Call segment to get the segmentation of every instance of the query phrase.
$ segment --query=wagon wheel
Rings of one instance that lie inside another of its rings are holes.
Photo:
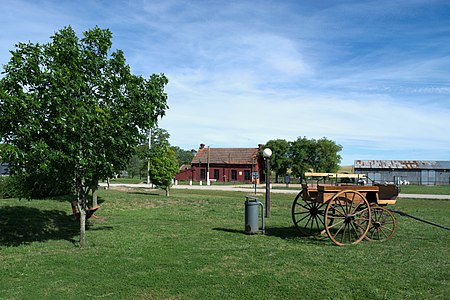
[[[304,236],[318,235],[323,231],[325,227],[324,222],[324,214],[325,204],[311,201],[304,200],[302,197],[302,191],[296,197],[293,203],[292,208],[292,219],[296,229]]]
[[[376,204],[371,206],[371,224],[365,238],[370,241],[386,241],[392,237],[396,229],[396,219],[392,213],[387,209]]]
[[[360,192],[352,190],[344,190],[335,195],[328,201],[325,213],[325,229],[330,239],[336,244],[341,246],[359,243],[366,235],[369,229],[370,225],[371,212],[369,204],[367,200]]]

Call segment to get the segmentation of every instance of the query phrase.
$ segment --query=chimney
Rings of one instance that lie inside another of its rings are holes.
[[[198,149],[204,149],[205,145],[206,144],[200,144],[200,148]]]

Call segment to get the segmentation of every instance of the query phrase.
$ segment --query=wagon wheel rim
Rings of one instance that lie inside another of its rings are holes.
[[[325,205],[322,203],[304,200],[302,197],[302,191],[296,197],[293,203],[292,208],[292,220],[296,229],[303,235],[306,236],[319,235],[325,229],[324,219]]]
[[[369,229],[371,221],[371,213],[370,206],[367,200],[360,192],[352,190],[345,190],[336,194],[327,202],[327,206],[325,212],[325,229],[328,236],[332,241],[334,243],[341,246],[356,244],[363,240]]]
[[[389,240],[392,237],[396,230],[397,225],[396,224],[396,219],[394,215],[387,209],[381,206],[375,204],[371,206],[371,225],[367,233],[365,238],[370,241],[377,241],[381,242]]]

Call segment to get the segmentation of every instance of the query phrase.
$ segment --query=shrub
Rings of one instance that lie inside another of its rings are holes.
[[[51,196],[67,195],[72,193],[72,185],[70,180],[65,179],[61,180],[49,178],[35,178],[32,176],[4,176],[0,178],[0,199],[13,198],[24,198],[28,199],[35,198],[41,198]]]
[[[0,179],[0,199],[13,198],[19,197],[19,196],[18,181],[16,177],[8,176],[1,176]]]

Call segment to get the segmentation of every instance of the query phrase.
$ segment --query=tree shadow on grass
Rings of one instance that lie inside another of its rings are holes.
[[[325,236],[318,235],[306,236],[301,235],[297,229],[293,226],[289,227],[272,227],[266,228],[266,235],[278,237],[282,239],[288,240],[305,242],[314,244],[318,244],[325,243],[329,242],[329,239]]]
[[[59,196],[55,196],[40,198],[34,198],[30,200],[20,199],[20,201],[46,201],[50,200],[60,202],[66,202],[70,204],[73,201],[77,199],[77,195],[61,195]],[[97,204],[99,205],[106,201],[100,196],[98,196],[97,199]],[[87,202],[88,200],[88,205],[91,205],[91,201],[92,201],[91,197],[88,197]]]
[[[128,194],[141,195],[156,196],[161,196],[163,195],[153,192],[128,192]]]
[[[73,238],[79,235],[80,226],[78,221],[74,219],[72,215],[67,215],[66,212],[58,210],[40,210],[35,208],[20,206],[0,207],[0,246],[18,246],[24,244],[29,244],[33,242],[42,242],[50,240],[66,240],[75,243],[79,242]],[[87,223],[87,230],[90,224]]]
[[[328,238],[321,236],[303,236],[293,227],[270,227],[265,229],[265,236],[272,236],[280,238],[286,240],[303,242],[315,244],[320,244],[329,242]],[[239,230],[227,228],[213,228],[213,230],[228,232],[233,233],[248,235],[244,230]]]

